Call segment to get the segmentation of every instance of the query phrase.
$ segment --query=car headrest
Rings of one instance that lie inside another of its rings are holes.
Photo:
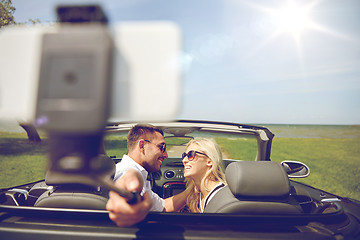
[[[90,164],[86,171],[82,170],[78,172],[62,172],[51,170],[51,169],[47,171],[45,179],[45,183],[48,185],[56,186],[60,185],[77,184],[91,186],[96,188],[98,186],[98,182],[96,178],[108,179],[113,177],[115,172],[115,164],[113,160],[109,157],[105,155],[101,154]]]
[[[288,176],[280,163],[269,161],[241,161],[237,162],[234,162],[228,165],[225,172],[227,183],[232,193],[237,197],[243,197],[254,198],[259,197],[280,198],[289,195],[290,187]]]

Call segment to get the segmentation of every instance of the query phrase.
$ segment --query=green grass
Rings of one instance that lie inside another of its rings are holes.
[[[111,135],[106,137],[105,146],[106,152],[108,156],[116,156],[117,158],[121,158],[127,151],[127,142],[126,137],[122,136],[117,136]]]
[[[281,162],[283,160],[295,160],[303,162],[309,166],[311,171],[309,177],[298,180],[301,182],[315,186],[326,191],[340,195],[357,199],[360,199],[360,138],[334,139],[314,139],[302,138],[298,139],[290,138],[279,138],[274,140],[271,155],[273,161]]]
[[[294,160],[303,162],[309,166],[311,170],[310,176],[304,179],[294,179],[297,181],[302,182],[341,196],[360,199],[360,138],[275,138],[273,142],[271,157],[273,161]],[[47,161],[46,144],[46,139],[37,144],[27,142],[27,137],[25,133],[6,133],[0,132],[0,188],[10,187],[44,179]],[[241,139],[235,140],[227,138],[215,138],[218,143],[229,158],[247,160],[251,160],[255,159],[256,151],[256,141]],[[105,144],[106,150],[108,155],[120,158],[126,153],[126,137],[120,136],[107,136]]]
[[[27,139],[26,133],[0,132],[0,188],[6,188],[20,185],[44,179],[46,172],[48,160],[48,156],[46,142],[46,137],[42,136],[42,143],[30,143]],[[126,137],[108,136],[106,139],[105,146],[107,150],[107,154],[111,156],[123,157],[121,156],[126,153]]]
[[[29,182],[44,179],[47,166],[47,159],[46,140],[44,140],[40,143],[30,143],[27,139],[26,133],[10,133],[0,132],[0,188],[4,188],[19,185],[25,184]]]
[[[294,180],[308,184],[329,192],[337,194],[341,196],[360,199],[360,138],[335,139],[321,138],[278,138],[273,140],[271,156],[272,161],[280,162],[284,160],[290,160],[301,161],[310,167],[311,173],[307,178],[299,179]],[[241,142],[241,140],[215,139],[230,158],[243,160],[254,159],[254,152],[257,148],[249,141]],[[239,143],[241,147],[234,147]],[[237,144],[231,144],[235,140]]]
[[[44,179],[46,171],[47,161],[47,157],[43,155],[31,155],[27,156],[24,156],[20,158],[15,158],[11,156],[5,157],[1,156],[0,163],[0,172],[1,174],[0,179],[1,183],[0,184],[0,188],[3,188],[20,185],[35,181]]]
[[[243,160],[251,161],[255,160],[257,151],[257,142],[255,138],[241,138],[237,139],[223,138],[215,138],[215,141],[221,146],[222,150],[225,154],[224,158],[228,158],[232,159]]]

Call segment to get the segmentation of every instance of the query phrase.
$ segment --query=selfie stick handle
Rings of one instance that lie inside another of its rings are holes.
[[[98,179],[103,187],[115,192],[121,196],[122,197],[126,199],[129,204],[135,204],[141,200],[141,198],[140,194],[136,191],[130,192],[120,188],[114,185],[113,181],[110,180]]]

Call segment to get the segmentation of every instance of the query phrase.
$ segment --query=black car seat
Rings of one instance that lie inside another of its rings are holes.
[[[48,171],[45,180],[46,185],[51,186],[47,191],[40,195],[34,205],[36,207],[65,208],[82,209],[105,210],[108,199],[108,190],[103,188],[96,184],[96,179],[92,179],[92,175],[82,174],[67,174],[50,171]],[[115,163],[111,158],[105,155],[100,155],[98,161],[101,166],[100,172],[102,172],[103,177],[113,178],[115,171]]]
[[[266,214],[301,214],[303,211],[300,205],[290,194],[290,183],[287,175],[280,163],[268,161],[240,161],[229,164],[225,172],[226,178],[228,185],[219,191],[208,203],[204,210],[205,213],[226,213],[259,215]]]

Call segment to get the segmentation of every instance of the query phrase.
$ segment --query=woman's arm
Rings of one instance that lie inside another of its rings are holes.
[[[171,197],[165,199],[165,207],[163,211],[166,212],[177,212],[181,210],[185,205],[186,204],[186,200],[190,192],[190,190],[188,187],[187,189],[180,193]]]

